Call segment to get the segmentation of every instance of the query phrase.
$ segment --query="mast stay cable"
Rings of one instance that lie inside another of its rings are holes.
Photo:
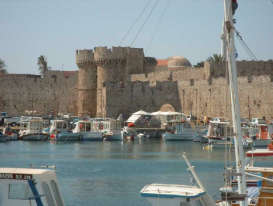
[[[253,53],[246,43],[243,39],[239,32],[237,32],[239,31],[235,29],[236,36],[240,43],[251,58],[256,61],[258,60],[254,53]]]
[[[123,42],[127,37],[133,28],[143,15],[146,10],[148,7],[151,1],[149,0],[148,0],[144,6],[142,10],[138,16],[128,29],[127,31],[122,38],[119,44],[121,45]]]
[[[150,49],[154,39],[158,31],[160,23],[162,23],[162,20],[166,12],[170,5],[171,1],[172,0],[167,0],[164,8],[162,11],[161,15],[159,17],[157,23],[156,21],[156,25],[152,34],[146,50],[146,52]]]
[[[134,39],[133,40],[130,45],[131,46],[132,46],[140,33],[147,22],[151,16],[154,10],[159,2],[159,0],[156,0],[153,5],[148,15],[141,26],[140,27],[137,32]]]

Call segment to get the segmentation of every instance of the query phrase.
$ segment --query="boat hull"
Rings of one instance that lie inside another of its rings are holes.
[[[56,141],[80,141],[81,139],[81,135],[79,134],[71,133],[67,132],[65,133],[61,133],[57,134],[54,138],[50,138]]]
[[[169,132],[165,132],[162,136],[165,141],[192,141],[194,138],[194,133],[188,133],[178,134],[174,134]]]
[[[122,141],[123,139],[120,131],[119,133],[115,133],[111,135],[104,136],[104,139],[108,141]]]
[[[81,140],[86,141],[103,141],[103,136],[101,132],[89,132],[85,133],[80,133],[81,135]]]
[[[48,135],[44,134],[26,134],[28,135],[24,135],[20,136],[20,140],[29,141],[44,141],[48,140]]]

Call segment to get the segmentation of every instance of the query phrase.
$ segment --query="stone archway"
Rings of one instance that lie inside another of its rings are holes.
[[[175,108],[170,104],[165,104],[161,106],[160,111],[167,112],[171,111],[174,112],[175,112]]]

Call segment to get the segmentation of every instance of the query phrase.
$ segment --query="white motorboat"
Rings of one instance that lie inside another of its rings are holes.
[[[168,121],[166,127],[166,131],[162,134],[162,138],[166,141],[192,141],[197,135],[198,137],[198,132],[196,132],[196,129],[187,121]]]
[[[19,139],[21,140],[38,141],[48,140],[48,135],[43,133],[42,131],[43,129],[44,123],[42,118],[33,118],[28,121],[22,122],[21,121],[20,126],[21,128],[19,132]]]
[[[59,188],[57,179],[56,174],[54,170],[46,169],[20,168],[0,168],[0,205],[7,206],[60,206],[64,206],[64,202],[61,194]]]
[[[110,118],[94,118],[96,119],[92,119],[95,131],[101,132],[104,140],[113,141],[121,141],[123,140],[122,133],[122,124],[120,120],[118,120]]]
[[[260,147],[267,147],[267,145],[271,143],[273,136],[273,125],[271,124],[258,124],[248,127],[248,130],[245,135],[245,139],[247,140],[249,148],[250,147],[255,147],[253,148]]]
[[[49,131],[50,136],[50,140],[59,141],[77,141],[81,140],[81,134],[79,133],[71,133],[73,132],[69,130],[68,122],[64,120],[53,120],[52,119],[51,124]]]
[[[75,134],[79,134],[81,136],[81,140],[86,141],[102,141],[103,139],[103,135],[101,131],[96,128],[93,120],[81,120],[75,123],[75,128],[71,131]],[[97,128],[97,125],[96,126]]]

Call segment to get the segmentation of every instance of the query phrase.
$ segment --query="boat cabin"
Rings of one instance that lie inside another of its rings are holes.
[[[90,132],[94,127],[93,122],[91,121],[81,120],[75,123],[75,128],[73,129],[73,133],[88,132]]]
[[[53,134],[60,133],[68,131],[68,125],[67,121],[63,120],[52,120],[49,132],[51,133],[49,134]]]
[[[22,168],[0,168],[0,205],[11,206],[30,206],[28,205],[37,206],[64,206],[64,202],[59,189],[57,180],[56,175],[54,170],[44,169]]]
[[[36,134],[41,133],[42,129],[43,129],[44,123],[42,119],[38,118],[36,120],[36,118],[25,122],[21,122],[20,127],[21,128],[19,132],[20,136],[30,134]]]
[[[214,121],[210,121],[209,124],[207,133],[206,137],[210,139],[221,139],[229,137],[232,137],[233,131],[232,127],[229,126],[229,122]]]

